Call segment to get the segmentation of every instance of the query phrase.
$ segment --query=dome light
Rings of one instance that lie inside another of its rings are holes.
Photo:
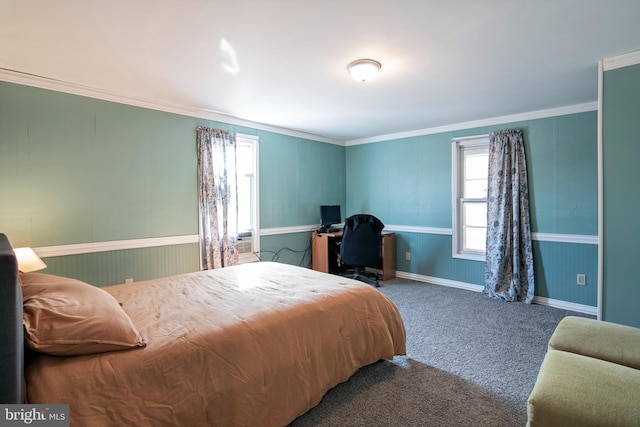
[[[348,69],[350,73],[354,80],[364,83],[373,79],[374,79],[381,67],[381,64],[377,61],[370,59],[360,59],[349,63]]]

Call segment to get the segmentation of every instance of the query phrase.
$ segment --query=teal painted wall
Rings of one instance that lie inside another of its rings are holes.
[[[548,298],[596,307],[597,303],[597,245],[533,241],[535,263],[536,295]],[[452,258],[451,236],[417,233],[396,232],[397,269],[401,271],[478,285],[483,285],[484,271],[484,263]],[[588,281],[587,286],[576,286],[576,271],[587,275]],[[411,261],[407,261],[404,257],[405,252],[411,252]]]
[[[193,234],[198,234],[197,183],[195,136],[197,126],[204,125],[259,136],[260,223],[262,228],[299,226],[319,223],[319,204],[345,204],[345,147],[260,130],[9,83],[0,82],[0,223],[0,231],[5,232],[15,247],[28,246],[34,247]],[[53,259],[47,273],[68,275],[106,285],[121,279],[105,275],[95,277],[79,267],[76,259],[84,259],[95,267],[103,257],[95,255],[90,259],[83,256],[70,256],[63,262]],[[267,238],[267,249],[277,251],[290,245],[292,238],[282,235]],[[135,272],[132,267],[123,273],[138,280],[148,278],[145,260]],[[171,273],[197,269],[197,265],[188,263],[172,267]],[[129,257],[144,257],[145,251],[133,250]],[[293,263],[306,262],[301,258],[295,262],[282,255],[282,259]]]
[[[259,131],[260,141],[260,191],[261,229],[320,224],[319,206],[325,204],[340,205],[344,208],[346,204],[345,195],[345,147],[279,134]]]
[[[396,266],[398,271],[413,273],[443,279],[451,280],[478,285],[482,284],[484,269],[484,263],[465,260],[452,257],[452,249],[451,236],[445,235],[418,233],[396,232]],[[407,252],[411,252],[411,261],[407,261],[403,255]]]
[[[319,222],[319,204],[341,204],[344,217],[355,212],[373,212],[388,224],[445,228],[451,228],[451,137],[483,134],[497,129],[524,128],[529,166],[533,230],[540,233],[597,234],[596,112],[584,113],[348,147],[344,147],[281,134],[8,83],[0,82],[0,201],[0,231],[7,233],[14,246],[44,246],[190,234],[197,234],[197,213],[195,127],[205,125],[260,136],[260,197],[262,229],[310,225]],[[540,242],[536,244],[538,295],[588,305],[595,305],[595,246]],[[398,255],[411,250],[412,261],[397,256],[398,270],[474,284],[482,284],[482,263],[451,258],[451,236],[398,232]],[[102,285],[118,283],[129,277],[144,281],[155,269],[151,249],[127,251],[126,258],[139,260],[130,265],[109,253],[50,258],[48,272],[76,277]],[[262,236],[263,259],[309,266],[309,232]],[[174,274],[198,269],[195,262],[178,261],[158,275]],[[575,273],[588,275],[588,287],[576,289]],[[126,265],[113,274],[97,268],[114,262]],[[170,256],[180,261],[188,245],[177,245]]]
[[[524,131],[529,178],[532,227],[534,231],[546,233],[597,235],[597,112],[582,113],[415,137],[347,147],[347,209],[350,213],[372,211],[387,224],[451,228],[451,139],[457,137],[486,134],[496,130],[518,128]]]
[[[451,228],[451,147],[446,135],[438,134],[347,147],[347,214],[366,213],[374,214],[385,223],[397,225],[416,225],[446,228]]]
[[[640,65],[635,65],[604,72],[603,87],[603,273],[603,301],[602,308],[604,320],[640,327],[640,283],[636,269],[639,258],[640,227],[637,222],[640,217],[640,200],[638,196],[638,184],[640,180],[640,169],[637,164],[640,157],[640,131],[637,123],[640,112]]]
[[[261,250],[260,259],[263,261],[272,261],[301,266],[311,268],[311,232],[302,232],[300,233],[290,233],[286,234],[265,236],[261,237]]]
[[[347,147],[346,159],[347,175],[347,214],[363,212],[376,214],[385,224],[422,227],[451,228],[451,140],[455,137],[487,134],[495,130],[519,128],[524,131],[530,190],[530,210],[533,232],[558,234],[597,235],[597,114],[595,111],[400,139]],[[536,268],[538,286],[536,295],[591,306],[597,306],[597,245],[536,242],[536,259],[540,261]],[[483,263],[452,258],[451,236],[403,232],[398,234],[397,251],[397,270],[480,285],[483,281]],[[588,285],[578,289],[575,276],[579,273],[587,274]],[[412,253],[412,261],[405,261],[404,254],[407,250]]]
[[[2,178],[0,216],[0,229],[5,230],[14,245],[43,246],[176,235],[197,233],[196,165],[194,141],[196,121],[185,117],[50,91],[0,82],[0,173]]]
[[[558,300],[565,301],[596,307],[597,303],[598,246],[591,244],[583,244],[537,241],[533,241],[536,287],[536,295]],[[586,274],[587,280],[586,286],[577,286],[577,273]]]
[[[96,286],[105,286],[124,283],[129,278],[140,281],[186,273],[199,270],[199,245],[195,243],[110,251],[66,256],[48,257],[43,259],[48,268],[39,272],[69,277],[74,277]]]

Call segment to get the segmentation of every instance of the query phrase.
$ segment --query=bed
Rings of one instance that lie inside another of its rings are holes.
[[[0,294],[3,313],[0,352],[2,403],[26,402],[32,404],[69,403],[71,426],[171,425],[250,426],[284,426],[316,405],[330,388],[347,380],[360,367],[406,353],[404,323],[394,303],[371,286],[356,281],[285,264],[262,262],[187,274],[143,282],[98,288],[73,279],[37,273],[19,273],[7,237],[0,234]]]

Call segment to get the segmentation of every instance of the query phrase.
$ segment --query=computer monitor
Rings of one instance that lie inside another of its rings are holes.
[[[320,208],[320,221],[323,229],[329,229],[334,224],[338,224],[342,222],[341,214],[340,205],[321,205]]]

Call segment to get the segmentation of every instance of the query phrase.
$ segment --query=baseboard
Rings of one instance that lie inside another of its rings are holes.
[[[400,271],[396,271],[396,277],[402,278],[438,285],[478,292],[482,291],[484,287],[480,285],[440,278],[413,273],[404,272]],[[597,307],[574,303],[545,297],[535,296],[533,302],[536,304],[550,306],[556,308],[597,316]]]
[[[468,290],[476,292],[480,292],[483,290],[483,286],[474,284],[429,276],[413,273],[404,272],[400,271],[396,271],[396,277],[398,277],[427,283]]]
[[[534,303],[542,305],[546,305],[557,308],[572,311],[578,312],[595,316],[599,313],[597,307],[563,301],[562,300],[552,299],[549,298],[536,296],[534,299]]]

